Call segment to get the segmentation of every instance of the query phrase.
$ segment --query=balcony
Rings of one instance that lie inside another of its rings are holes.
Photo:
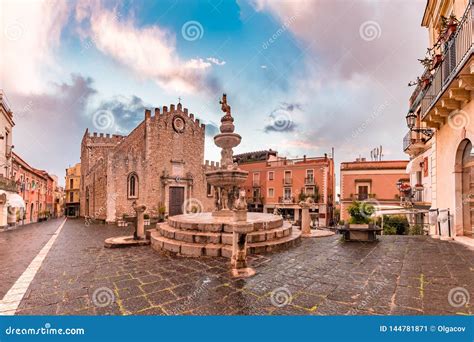
[[[18,188],[18,184],[13,180],[4,177],[0,177],[0,189],[2,190],[14,192],[17,192]]]
[[[294,204],[295,202],[295,197],[279,197],[279,198],[278,202],[284,204]]]
[[[474,48],[472,4],[473,0],[471,0],[452,37],[448,42],[444,43],[444,48],[442,52],[442,61],[431,77],[431,82],[419,96],[420,100],[415,102],[412,106],[412,109],[420,104],[422,121],[426,122],[429,127],[439,128],[444,125],[449,114],[456,110],[461,109],[463,105],[470,101],[470,93],[474,88],[474,67],[469,64]]]
[[[415,191],[413,195],[413,201],[416,203],[423,203],[424,201],[424,192],[422,191]]]
[[[405,136],[403,140],[403,151],[410,154],[417,154],[425,150],[425,144],[430,138],[426,137],[420,133],[409,131]]]
[[[351,194],[351,200],[356,201],[362,201],[366,200],[370,198],[375,198],[376,196],[375,194],[367,193],[357,193],[355,194]]]
[[[261,185],[259,178],[258,180],[254,180],[252,181],[252,185],[255,189],[255,187],[260,187]]]
[[[290,177],[284,177],[283,180],[283,184],[284,186],[288,186],[292,185],[292,178]]]
[[[305,178],[305,185],[314,185],[315,183],[314,177],[309,177]]]

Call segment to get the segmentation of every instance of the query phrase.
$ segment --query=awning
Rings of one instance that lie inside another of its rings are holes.
[[[7,205],[11,207],[18,208],[24,208],[26,207],[23,198],[19,195],[15,193],[7,193]]]
[[[409,174],[419,171],[422,171],[422,166],[420,165],[423,161],[424,156],[422,155],[421,155],[409,161],[406,168],[406,172]]]

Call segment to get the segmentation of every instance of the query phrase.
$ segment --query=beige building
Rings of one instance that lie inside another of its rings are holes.
[[[191,206],[196,210],[209,210],[213,208],[213,191],[207,186],[204,171],[212,166],[203,164],[204,157],[205,126],[180,104],[176,105],[163,106],[163,110],[156,108],[153,116],[150,110],[145,110],[144,120],[127,136],[91,133],[86,130],[81,145],[81,216],[113,222],[125,215],[134,216],[133,204],[146,205],[148,214],[153,217],[163,213],[170,216],[180,214]]]
[[[425,61],[426,69],[410,99],[410,108],[407,117],[407,123],[410,129],[404,140],[404,151],[410,155],[411,161],[407,169],[410,174],[412,188],[416,187],[420,189],[416,203],[430,206],[431,214],[429,219],[431,234],[451,238],[462,236],[473,238],[474,214],[474,104],[471,100],[474,87],[474,63],[473,54],[474,48],[472,0],[428,0],[421,24],[428,29],[430,54]]]
[[[21,197],[17,193],[17,186],[15,182],[12,167],[12,152],[13,148],[12,141],[12,133],[14,124],[13,119],[13,114],[4,92],[0,89],[0,228],[4,228],[8,226],[16,223],[16,212],[21,209],[24,209],[25,205]]]
[[[69,217],[78,217],[80,214],[80,206],[81,172],[81,165],[82,164],[78,163],[73,166],[66,169],[65,186],[65,215]]]

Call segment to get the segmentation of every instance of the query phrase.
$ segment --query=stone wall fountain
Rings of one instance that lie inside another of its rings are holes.
[[[248,177],[248,172],[240,169],[237,164],[233,162],[233,148],[239,145],[241,141],[241,136],[235,132],[234,119],[231,114],[231,108],[228,104],[226,93],[220,102],[222,111],[226,114],[221,118],[220,133],[214,137],[215,144],[221,148],[221,163],[219,169],[206,172],[207,182],[215,188],[215,209],[210,213],[193,213],[169,217],[167,222],[157,224],[157,229],[149,231],[152,249],[188,256],[222,256],[231,258],[231,273],[236,277],[247,277],[252,275],[256,272],[247,266],[246,258],[248,253],[263,253],[288,248],[300,239],[301,233],[298,229],[294,229],[289,222],[284,222],[281,216],[264,213],[247,213],[247,207],[245,190],[239,188]]]

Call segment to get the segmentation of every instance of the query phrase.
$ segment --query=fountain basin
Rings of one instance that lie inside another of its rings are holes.
[[[150,241],[153,249],[179,255],[199,257],[200,256],[221,256],[230,258],[232,254],[233,233],[236,225],[231,219],[213,216],[210,212],[206,213],[186,214],[169,217],[168,222],[157,224],[156,229],[150,230]],[[301,236],[301,231],[295,228],[288,222],[284,222],[280,216],[263,213],[248,213],[247,225],[249,232],[247,236],[247,254],[258,254],[272,252],[287,249],[297,244]]]
[[[241,140],[242,139],[240,135],[235,133],[223,133],[219,134],[214,137],[214,141],[217,146],[221,148],[232,148],[240,144]]]
[[[238,170],[240,169],[234,170],[225,170],[221,169],[219,170],[215,170],[206,172],[206,179],[208,183],[214,186],[225,188],[229,188],[240,185],[240,184],[244,183],[248,175],[248,171]]]

